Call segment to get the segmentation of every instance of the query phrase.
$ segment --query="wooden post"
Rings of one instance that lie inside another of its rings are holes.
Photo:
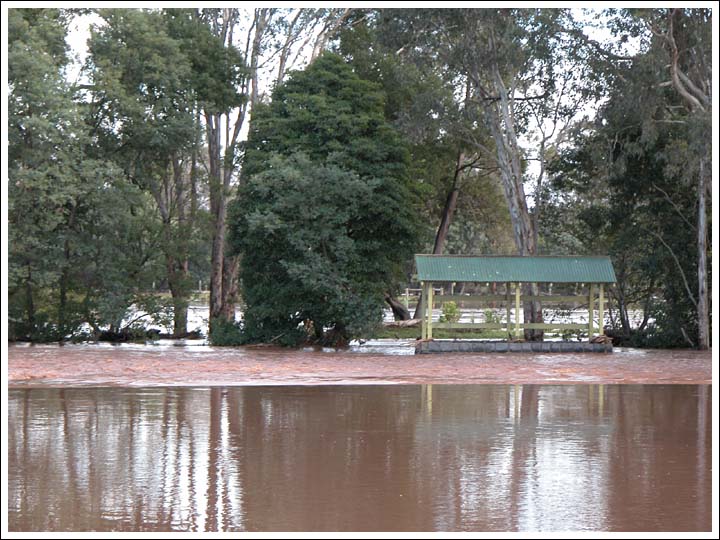
[[[421,339],[424,340],[427,338],[427,306],[421,311]],[[421,294],[425,299],[427,305],[427,299],[426,286],[424,282],[421,282]]]
[[[429,384],[425,387],[427,387],[426,396],[426,407],[427,413],[430,417],[432,414],[432,384]]]
[[[432,339],[432,318],[434,303],[434,296],[433,283],[431,282],[428,287],[428,302],[427,300],[428,308],[427,331],[427,339]]]
[[[588,336],[590,342],[592,340],[594,331],[593,330],[594,306],[594,284],[589,284],[589,298],[588,311],[589,315],[588,326]]]
[[[515,284],[515,330],[516,338],[520,339],[520,310],[521,288],[519,282]]]
[[[599,286],[599,303],[598,307],[599,313],[599,326],[598,331],[600,336],[604,335],[604,284],[600,283]]]
[[[510,284],[508,281],[506,284],[506,319],[507,329],[508,341],[510,341],[512,332],[511,321],[511,312],[510,289]]]

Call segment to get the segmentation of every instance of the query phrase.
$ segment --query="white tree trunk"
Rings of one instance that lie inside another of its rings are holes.
[[[698,348],[702,350],[707,350],[710,346],[709,323],[708,289],[707,284],[707,221],[706,206],[707,184],[705,174],[704,161],[701,160],[699,174],[698,197],[699,206],[698,211],[698,301],[697,307],[698,313]]]

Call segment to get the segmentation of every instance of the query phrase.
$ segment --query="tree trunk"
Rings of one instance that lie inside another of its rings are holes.
[[[187,294],[187,275],[188,269],[186,260],[176,268],[168,269],[168,281],[172,299],[173,307],[173,337],[183,337],[188,334],[187,327],[188,299]],[[168,266],[175,266],[175,262],[171,259],[168,263]]]
[[[64,251],[63,249],[64,263],[60,278],[59,289],[58,327],[61,340],[67,332],[68,321],[67,320],[67,292],[69,284],[70,272],[70,246],[69,237],[64,240]],[[73,204],[68,221],[68,236],[73,228],[75,222],[77,205]]]
[[[206,113],[206,118],[208,145],[208,159],[210,167],[209,189],[210,201],[210,212],[213,225],[212,238],[210,287],[210,324],[211,328],[214,319],[222,316],[223,298],[223,270],[225,235],[225,225],[226,205],[222,180],[220,138],[220,130],[221,116]]]
[[[447,196],[441,219],[440,225],[436,234],[433,250],[433,254],[442,254],[453,216],[457,206],[457,202],[460,188],[456,180]]]
[[[175,204],[177,211],[177,249],[176,260],[169,261],[170,265],[168,279],[173,300],[173,316],[174,320],[173,333],[175,337],[185,336],[187,332],[187,319],[189,288],[189,246],[188,241],[193,229],[192,212],[189,221],[187,216],[188,190],[184,175],[184,169],[182,161],[174,157],[172,162],[173,170],[173,182],[175,190]],[[193,175],[192,169],[189,174]],[[195,166],[194,162],[191,166]]]
[[[234,167],[235,151],[239,135],[248,111],[248,101],[238,111],[231,135],[230,130],[231,112],[225,113],[226,139],[224,153],[222,149],[221,139],[222,115],[205,112],[210,168],[210,194],[211,216],[213,223],[210,287],[210,326],[212,331],[213,319],[220,318],[230,321],[234,320],[237,289],[238,262],[236,258],[225,258],[227,219],[227,207]],[[259,61],[263,40],[276,10],[268,8],[255,9],[254,32],[252,40],[252,48],[249,52],[250,57],[248,78],[250,85],[249,103],[251,108],[259,101],[258,80]],[[228,35],[224,30],[220,36],[225,43]],[[232,26],[227,45],[232,46]]]
[[[33,298],[33,292],[31,280],[31,273],[28,268],[28,275],[26,283],[26,307],[28,330],[28,335],[31,336],[35,332],[36,326],[36,315],[34,303]]]
[[[708,297],[707,278],[707,220],[706,205],[707,185],[705,174],[704,160],[701,160],[700,164],[698,194],[698,200],[699,204],[698,213],[698,303],[697,307],[698,311],[698,348],[702,350],[707,350],[710,346]]]
[[[214,225],[212,240],[211,265],[210,288],[210,320],[223,316],[223,273],[224,263],[225,217],[224,204],[219,202],[215,206],[222,205],[221,208],[214,208],[212,213]]]
[[[527,322],[543,322],[542,313],[542,307],[540,302],[534,301],[527,301],[523,303],[523,320]],[[542,341],[544,336],[543,330],[524,329],[524,339],[528,341]],[[536,283],[527,283],[523,285],[523,294],[526,295],[539,296],[539,285]]]
[[[302,15],[302,10],[299,10],[288,27],[285,41],[281,49],[278,64],[278,71],[275,83],[276,86],[282,83],[284,78],[287,61],[291,52],[292,45],[295,43],[295,39],[301,30],[299,27],[296,31],[296,25]]]
[[[460,177],[465,157],[465,152],[459,151],[452,184],[447,196],[441,217],[440,224],[436,233],[433,249],[433,254],[439,255],[443,253],[448,233],[457,205],[460,189]],[[413,318],[420,318],[424,307],[424,299],[421,291],[418,297],[418,300]]]
[[[67,238],[64,243],[64,265],[61,273],[59,287],[58,327],[60,339],[64,338],[67,331],[67,292],[69,277],[69,241]]]
[[[536,236],[533,221],[528,210],[526,198],[524,191],[520,149],[514,124],[512,97],[505,86],[496,62],[493,71],[494,89],[499,99],[485,106],[485,112],[496,147],[498,164],[504,192],[508,205],[516,246],[520,256],[532,256],[537,254]],[[524,313],[526,322],[542,323],[542,309],[539,302],[525,302]],[[543,331],[525,330],[525,340],[543,340]],[[524,287],[525,294],[538,292],[537,284],[529,284]]]
[[[404,304],[398,301],[393,296],[386,292],[385,297],[385,301],[388,303],[392,310],[394,318],[394,320],[399,321],[410,320],[411,318],[409,311]]]
[[[187,325],[188,304],[186,298],[182,297],[178,297],[173,293],[173,301],[174,327],[173,336],[177,338],[183,337],[188,334]]]
[[[239,260],[238,256],[229,257],[225,256],[223,263],[223,295],[222,316],[226,321],[231,321],[235,320],[235,310],[238,292],[238,280]]]
[[[190,222],[194,225],[197,214],[198,204],[198,186],[197,182],[198,178],[197,172],[198,150],[201,146],[201,134],[200,113],[198,108],[195,114],[195,140],[192,148],[191,155],[190,182]]]

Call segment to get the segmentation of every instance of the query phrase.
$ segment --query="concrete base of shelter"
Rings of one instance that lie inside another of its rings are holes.
[[[466,340],[430,340],[417,342],[414,354],[448,353],[455,352],[480,352],[484,353],[525,352],[554,353],[581,352],[611,353],[613,348],[611,343],[567,342],[517,342]]]

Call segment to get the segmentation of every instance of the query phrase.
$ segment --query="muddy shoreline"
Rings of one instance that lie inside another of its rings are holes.
[[[92,344],[76,345],[9,345],[8,350],[8,383],[10,387],[92,386],[176,386],[413,384],[712,384],[712,351],[627,349],[618,347],[612,354],[572,353],[551,353],[541,354],[513,353],[491,354],[459,353],[417,356],[412,354],[414,342],[397,342],[369,343],[349,350],[311,349],[294,350],[272,347],[254,347],[216,348],[201,344],[125,345]]]

